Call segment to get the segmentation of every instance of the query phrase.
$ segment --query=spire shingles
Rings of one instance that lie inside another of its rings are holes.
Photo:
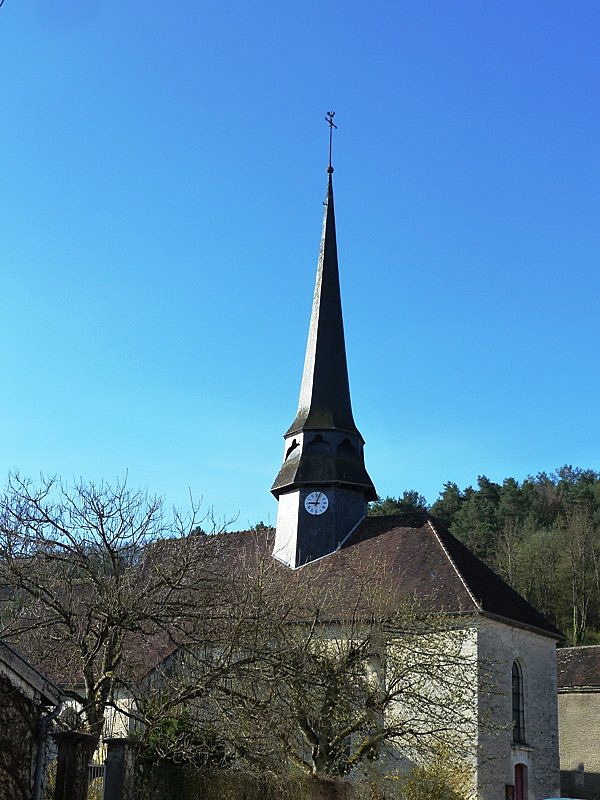
[[[285,436],[304,430],[321,430],[334,428],[358,434],[352,413],[349,386],[339,280],[332,178],[333,168],[329,168],[328,185],[317,273],[298,410],[296,417]]]

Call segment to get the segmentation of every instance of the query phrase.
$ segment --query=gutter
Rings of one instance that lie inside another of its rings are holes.
[[[565,636],[558,630],[554,633],[549,630],[527,623],[518,621],[502,615],[482,609],[479,613],[483,616],[496,621],[502,622],[521,629],[526,630],[549,639],[554,639],[557,643],[564,640]]]

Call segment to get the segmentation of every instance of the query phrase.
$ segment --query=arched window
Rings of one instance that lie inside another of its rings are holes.
[[[524,718],[523,678],[521,668],[518,662],[514,661],[512,667],[512,705],[513,727],[513,741],[517,743],[525,743]]]

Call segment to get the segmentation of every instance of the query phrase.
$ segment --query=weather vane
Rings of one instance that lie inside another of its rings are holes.
[[[333,119],[335,115],[335,111],[327,111],[325,118],[329,126],[329,161],[328,172],[333,172],[332,161],[332,144],[333,128],[337,129],[337,125],[334,124]]]

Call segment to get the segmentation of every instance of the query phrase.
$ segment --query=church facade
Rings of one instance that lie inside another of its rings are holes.
[[[271,489],[279,503],[272,557],[284,569],[309,574],[317,561],[320,569],[342,581],[353,574],[353,565],[377,562],[399,598],[416,598],[429,612],[472,616],[468,637],[480,666],[481,680],[474,699],[475,732],[469,746],[474,778],[473,793],[481,800],[538,800],[559,795],[559,770],[556,671],[556,644],[562,634],[430,516],[368,518],[368,502],[378,497],[364,462],[364,441],[355,424],[350,399],[339,280],[333,194],[333,166],[329,165],[320,254],[297,415],[285,434],[283,462]]]

